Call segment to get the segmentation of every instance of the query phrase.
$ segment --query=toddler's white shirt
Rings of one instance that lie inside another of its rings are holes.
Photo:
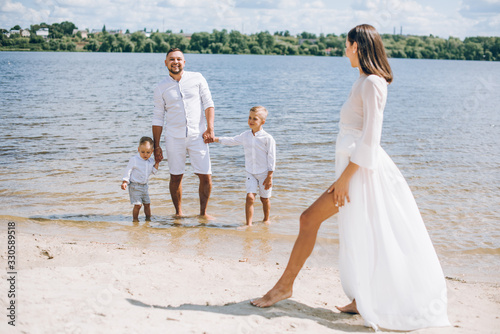
[[[138,153],[130,159],[128,164],[124,172],[123,176],[123,180],[128,183],[133,182],[142,184],[146,184],[150,175],[152,174],[156,174],[157,170],[154,166],[155,162],[153,156],[146,160],[142,159]]]

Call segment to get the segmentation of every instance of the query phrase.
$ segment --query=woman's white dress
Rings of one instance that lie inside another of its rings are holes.
[[[340,129],[336,144],[336,178],[340,177],[350,160],[360,167],[350,180],[349,191],[350,202],[340,209],[338,216],[340,240],[340,255],[339,263],[342,286],[348,298],[356,300],[358,310],[368,327],[398,330],[410,330],[427,327],[448,326],[446,285],[442,269],[410,189],[400,171],[380,145],[383,115],[387,94],[387,83],[380,76],[362,74],[353,86],[348,99],[342,107],[340,117]]]

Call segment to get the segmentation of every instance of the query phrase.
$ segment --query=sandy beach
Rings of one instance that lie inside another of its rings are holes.
[[[16,222],[16,312],[15,327],[8,325],[9,318],[4,316],[0,324],[0,333],[309,333],[374,332],[369,328],[364,327],[362,317],[338,313],[334,306],[349,302],[342,291],[337,268],[321,260],[321,254],[313,254],[296,281],[293,297],[265,310],[251,306],[249,301],[264,294],[275,282],[284,269],[288,255],[281,249],[279,255],[271,250],[269,257],[242,257],[247,253],[230,250],[235,244],[221,234],[214,233],[210,237],[213,242],[230,247],[221,252],[213,252],[199,243],[175,252],[175,244],[165,248],[149,247],[141,241],[143,227],[137,226],[137,241],[130,242],[111,230],[105,235],[98,229],[87,228],[92,238],[82,235],[82,226],[66,226],[23,220]],[[419,330],[414,333],[497,333],[500,326],[500,302],[499,285],[491,283],[468,282],[451,277],[447,278],[449,306],[448,310],[452,327]],[[7,316],[9,281],[5,269],[0,284],[2,310]],[[2,268],[7,268],[7,223],[3,221],[0,239]],[[293,239],[283,241],[283,247],[292,247]],[[248,231],[236,231],[235,234],[244,235]]]

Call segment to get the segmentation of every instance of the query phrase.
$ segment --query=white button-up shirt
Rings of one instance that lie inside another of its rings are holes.
[[[198,135],[206,131],[206,126],[205,110],[210,107],[214,107],[214,105],[208,85],[201,73],[195,72],[184,71],[180,81],[176,81],[169,75],[159,83],[154,92],[154,109],[152,123],[153,126],[166,126],[165,136],[166,135],[176,138],[184,138]]]
[[[142,159],[138,153],[130,159],[128,164],[123,174],[123,180],[128,183],[133,182],[143,184],[148,184],[148,179],[151,174],[156,174],[157,170],[158,169],[154,168],[155,162],[153,156],[146,160]]]
[[[254,134],[253,135],[252,130],[245,131],[241,134],[234,137],[220,137],[219,142],[224,145],[234,146],[237,145],[243,145],[245,154],[245,167],[246,171],[252,174],[259,174],[275,170],[276,158],[276,145],[273,137],[262,129]]]

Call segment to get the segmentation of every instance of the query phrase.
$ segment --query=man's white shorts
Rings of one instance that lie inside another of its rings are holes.
[[[186,156],[188,153],[195,174],[211,174],[211,164],[208,144],[204,143],[202,136],[200,134],[199,136],[183,138],[177,138],[166,136],[166,151],[169,169],[170,174],[177,175],[184,174],[185,170]]]
[[[253,174],[246,172],[246,189],[247,193],[253,193],[257,194],[258,193],[261,198],[270,198],[272,193],[272,187],[266,190],[264,185],[263,184],[263,183],[267,177],[268,173],[268,172],[263,173],[259,174]]]

